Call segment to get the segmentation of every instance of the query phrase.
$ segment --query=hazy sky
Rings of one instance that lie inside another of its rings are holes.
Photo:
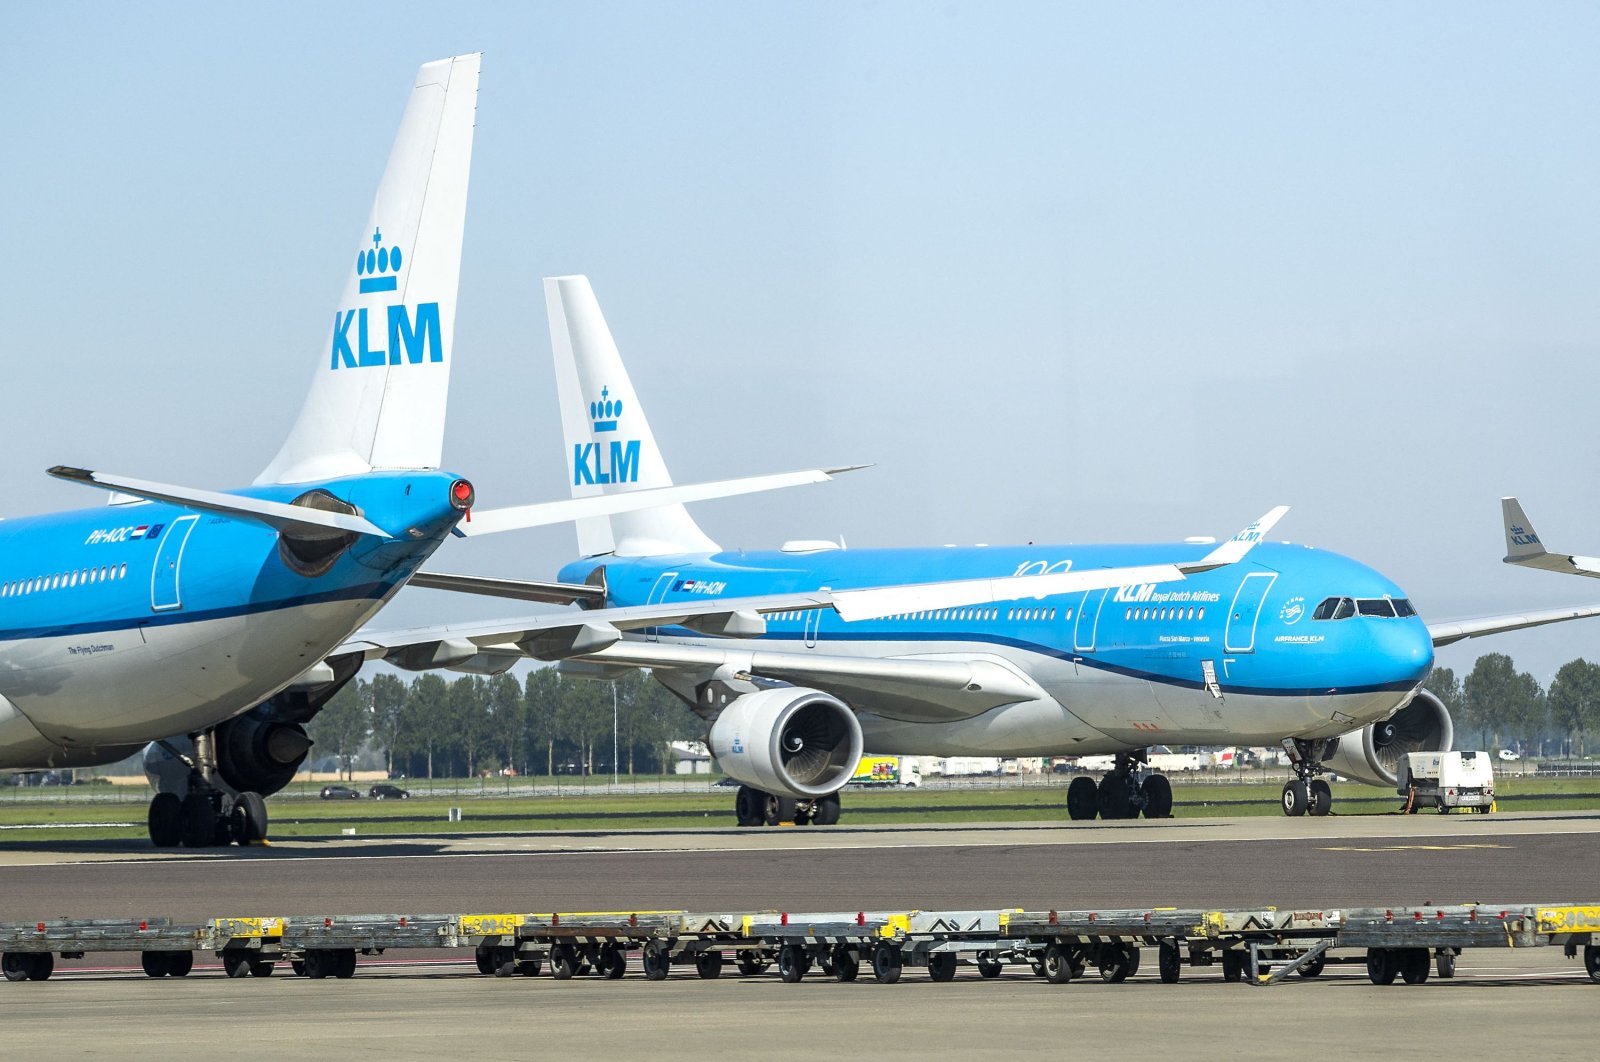
[[[1294,506],[1280,534],[1358,557],[1399,581],[1430,620],[1600,600],[1600,583],[1503,567],[1497,497],[1519,493],[1548,543],[1600,554],[1594,409],[1600,341],[1600,9],[1592,4],[710,4],[415,5],[389,2],[298,5],[4,4],[0,13],[12,67],[0,168],[6,448],[0,514],[16,515],[101,501],[41,473],[58,462],[214,488],[248,483],[278,449],[315,366],[417,65],[453,53],[484,50],[446,459],[493,506],[566,496],[541,276],[589,274],[680,482],[855,461],[877,466],[830,485],[697,507],[703,526],[729,547],[844,534],[850,545],[1146,540],[1229,533],[1278,502]],[[436,568],[548,579],[575,548],[567,529],[451,544]],[[1600,620],[1447,648],[1440,661],[1464,669],[1482,651],[1507,651],[1544,682],[1569,657],[1600,658]],[[407,590],[385,618],[398,625],[518,613],[517,605]]]

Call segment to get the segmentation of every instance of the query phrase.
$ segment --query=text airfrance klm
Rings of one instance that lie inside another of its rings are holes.
[[[640,442],[636,440],[612,440],[608,450],[596,443],[573,444],[573,485],[600,485],[638,482],[640,461]]]
[[[367,308],[336,312],[332,336],[331,369],[375,367],[404,363],[415,365],[427,362],[438,363],[444,361],[439,303],[418,303],[414,321],[403,304],[387,306],[387,347],[373,347]]]

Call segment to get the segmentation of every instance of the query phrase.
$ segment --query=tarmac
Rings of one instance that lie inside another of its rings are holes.
[[[227,915],[471,911],[939,908],[1318,907],[1486,902],[1600,902],[1600,813],[1526,813],[1485,816],[1354,816],[1313,819],[1260,818],[1097,824],[679,830],[291,840],[247,851],[160,852],[126,841],[0,845],[0,921],[64,917],[169,917],[180,921]],[[1455,980],[1376,988],[1359,967],[1331,966],[1322,978],[1266,988],[1223,983],[1216,968],[1185,969],[1182,984],[1161,985],[1151,960],[1130,983],[1106,986],[1093,977],[1056,987],[1011,967],[999,981],[981,981],[967,967],[952,984],[931,984],[918,969],[898,985],[727,976],[709,983],[678,967],[666,982],[648,983],[635,971],[621,981],[486,978],[433,954],[365,959],[352,981],[226,979],[207,955],[186,980],[143,978],[125,954],[62,961],[48,983],[0,984],[0,1024],[8,1047],[211,1058],[287,1049],[318,1056],[432,1057],[462,1050],[574,1049],[670,1058],[724,1054],[807,1059],[848,1049],[936,1055],[1165,1049],[1188,1057],[1279,1058],[1289,1049],[1337,1060],[1431,1044],[1590,1059],[1600,1050],[1599,987],[1557,949],[1466,952]]]

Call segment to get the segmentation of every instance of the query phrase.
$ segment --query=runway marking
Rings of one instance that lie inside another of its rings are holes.
[[[0,830],[27,830],[72,829],[121,828],[132,828],[143,824],[131,822],[94,822],[60,823],[49,823],[0,825]]]
[[[1464,843],[1460,844],[1432,845],[1424,844],[1391,845],[1375,847],[1345,846],[1323,847],[1322,851],[1367,853],[1417,851],[1448,851],[1494,849],[1510,849],[1515,846],[1489,843]]]

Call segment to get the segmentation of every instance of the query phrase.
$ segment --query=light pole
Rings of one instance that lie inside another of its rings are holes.
[[[613,785],[617,785],[618,779],[618,706],[616,682],[612,681],[613,705]]]

